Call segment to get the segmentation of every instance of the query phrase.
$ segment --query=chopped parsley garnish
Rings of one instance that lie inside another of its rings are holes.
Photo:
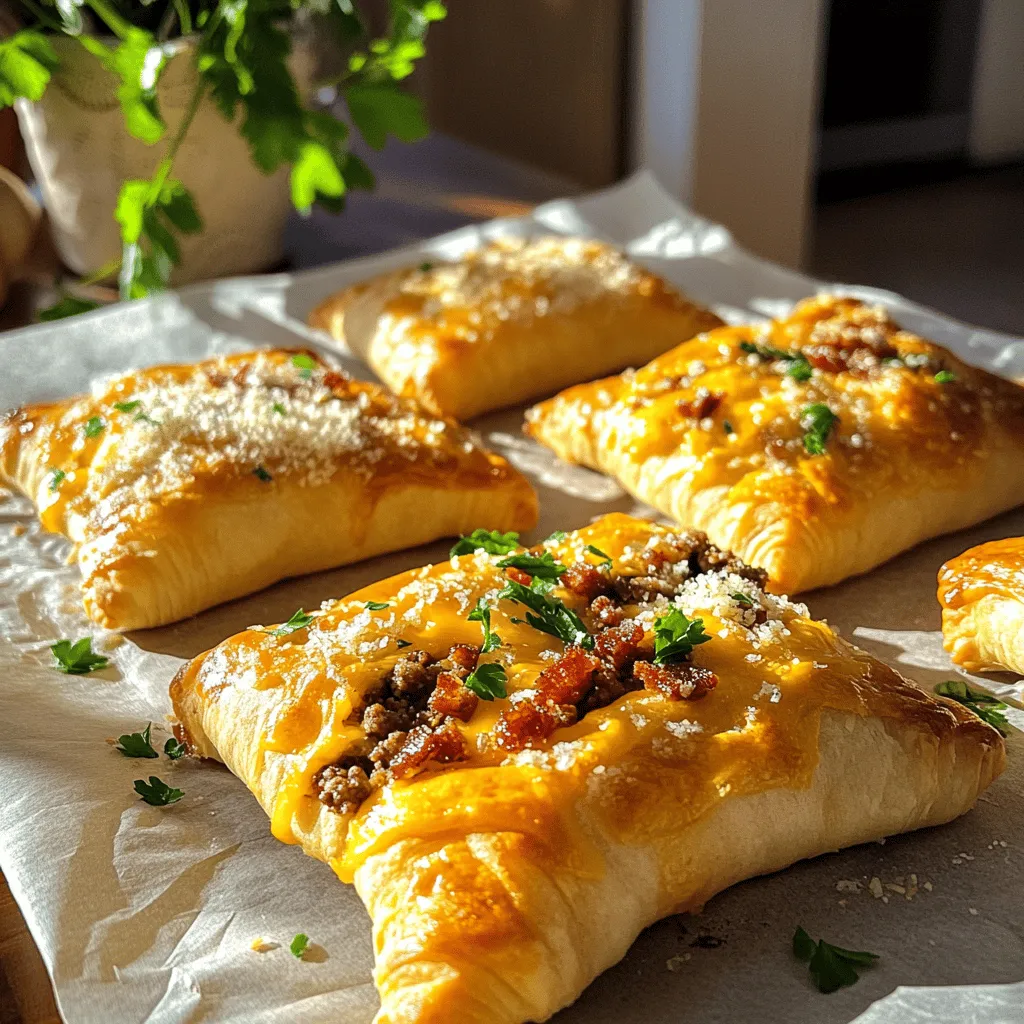
[[[104,656],[94,654],[92,650],[92,637],[86,637],[74,643],[68,640],[61,640],[49,647],[56,661],[58,670],[67,674],[82,675],[105,668],[109,663],[109,659]]]
[[[811,379],[813,373],[813,369],[811,365],[802,354],[791,359],[791,365],[785,370],[785,375],[799,382],[805,382]]]
[[[106,425],[103,419],[98,416],[92,416],[86,423],[84,429],[84,433],[87,438],[91,439],[96,437],[104,431]]]
[[[741,592],[733,592],[728,596],[744,608],[752,608],[754,603],[750,596]]]
[[[565,530],[555,530],[545,539],[544,543],[551,542],[561,542],[566,538],[567,534]]]
[[[365,609],[372,611],[381,611],[390,607],[389,603],[383,602],[368,601],[364,604]]]
[[[410,642],[399,637],[396,641],[396,647],[403,648],[411,646]]]
[[[145,802],[153,806],[164,806],[176,802],[182,798],[184,791],[169,786],[156,776],[150,776],[148,783],[143,780],[134,780],[134,789]]]
[[[805,407],[801,413],[800,424],[805,431],[803,442],[806,451],[812,455],[821,455],[825,453],[828,438],[839,418],[825,403],[815,403]]]
[[[734,434],[735,432],[733,427],[729,420],[723,421],[723,426],[724,432],[728,435]]]
[[[263,465],[259,465],[251,472],[262,482],[270,482],[273,478]]]
[[[124,756],[134,758],[158,758],[159,754],[151,744],[151,722],[142,733],[122,734],[118,739],[116,749],[121,752]]]
[[[278,402],[274,402],[272,405],[272,410],[277,414],[282,415],[286,415],[286,408],[282,403]]]
[[[497,698],[502,700],[507,696],[506,679],[506,672],[502,665],[495,663],[487,663],[478,666],[465,680],[464,685],[483,700],[491,701]]]
[[[278,637],[285,636],[307,627],[314,621],[315,617],[314,615],[307,614],[300,608],[292,615],[286,623],[272,630],[259,630],[273,636]]]
[[[525,553],[512,555],[497,562],[498,568],[515,568],[531,576],[546,580],[556,580],[567,570],[566,566],[556,561],[550,552],[545,551],[541,555],[536,556]]]
[[[468,616],[468,621],[477,621],[481,623],[484,636],[483,643],[481,647],[481,654],[489,653],[501,645],[502,641],[499,635],[491,630],[490,616],[491,610],[483,598],[479,598],[475,608]]]
[[[1007,736],[1008,721],[1004,713],[1008,706],[989,694],[971,687],[963,680],[948,680],[934,686],[936,693],[954,700],[968,708],[984,721],[999,731],[1003,736]]]
[[[311,356],[305,353],[298,353],[291,356],[291,364],[299,371],[299,378],[307,380],[311,378],[313,370],[318,366],[316,360]]]
[[[309,936],[303,933],[298,933],[293,938],[289,946],[291,954],[298,959],[302,959],[309,945]]]
[[[56,492],[59,488],[61,484],[66,477],[66,472],[58,468],[54,468],[51,472],[51,479],[48,488],[50,492]]]
[[[187,748],[185,744],[173,737],[169,737],[166,742],[163,749],[165,754],[172,760],[178,760],[187,753]]]
[[[594,545],[589,544],[585,546],[585,550],[599,558],[602,566],[612,566],[612,558]]]
[[[421,272],[425,272],[429,271],[433,268],[434,264],[430,262],[424,261],[419,265],[419,269]]]
[[[853,985],[859,978],[857,968],[871,966],[879,959],[879,955],[870,952],[849,950],[830,944],[823,940],[817,942],[801,927],[797,927],[793,940],[793,953],[799,959],[808,964],[812,981],[821,993],[832,993],[842,987]]]
[[[955,373],[947,370],[941,370],[934,375],[934,381],[939,384],[946,384],[955,382],[958,379]]]
[[[114,409],[120,412],[127,413],[133,412],[137,410],[141,404],[141,400],[134,400],[126,402],[115,402],[113,405]]]
[[[144,412],[139,411],[135,416],[133,421],[138,422],[145,422],[152,425],[161,426],[160,422],[152,418]]]
[[[469,535],[461,537],[451,549],[450,557],[466,554],[471,554],[478,550],[483,550],[490,554],[506,554],[515,550],[519,547],[519,533],[512,531],[505,533],[478,528]]]
[[[694,646],[710,641],[712,637],[704,632],[702,618],[690,620],[679,608],[674,607],[665,615],[658,618],[654,623],[655,645],[654,664],[663,665],[679,661],[691,653]]]
[[[510,579],[498,595],[498,600],[505,599],[524,605],[532,610],[533,614],[527,611],[525,621],[532,627],[560,639],[567,644],[577,644],[587,649],[593,649],[594,640],[577,614],[558,599],[547,596],[554,584],[535,576],[529,588]]]

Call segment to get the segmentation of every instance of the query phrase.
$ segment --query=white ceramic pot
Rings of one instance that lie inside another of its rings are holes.
[[[151,178],[168,142],[174,136],[197,81],[189,39],[179,40],[158,85],[159,107],[168,129],[162,141],[151,147],[127,134],[116,93],[117,79],[77,42],[65,36],[52,39],[61,62],[40,102],[17,100],[17,112],[31,166],[41,187],[58,251],[66,264],[79,274],[91,274],[120,255],[119,228],[113,216],[120,185],[127,178]],[[204,99],[177,155],[172,173],[191,191],[205,226],[202,234],[179,236],[183,260],[172,276],[175,283],[264,270],[279,262],[283,254],[283,230],[290,207],[287,167],[267,177],[253,164],[245,140],[208,99]],[[307,48],[295,45],[291,65],[302,92],[307,93],[315,62]]]

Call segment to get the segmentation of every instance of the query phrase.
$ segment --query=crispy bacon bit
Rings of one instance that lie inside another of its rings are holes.
[[[351,378],[344,374],[333,370],[329,370],[324,374],[323,381],[323,385],[332,391],[339,388],[344,388],[350,383]]]
[[[501,714],[495,728],[495,738],[499,747],[510,752],[518,752],[545,740],[559,728],[573,724],[576,720],[576,709],[570,705],[559,705],[552,702],[538,703],[522,699]]]
[[[446,764],[466,759],[468,755],[462,735],[452,721],[449,720],[435,730],[427,726],[418,726],[408,733],[401,747],[390,762],[389,773],[394,778],[406,778],[414,774],[431,762]]]
[[[460,680],[469,675],[476,667],[480,652],[478,647],[470,645],[456,645],[451,648],[448,655],[448,659],[456,670],[463,670],[459,675]]]
[[[607,595],[600,595],[591,603],[589,611],[603,627],[619,626],[625,616],[624,610]]]
[[[504,569],[508,578],[524,586],[530,586],[532,582],[532,577],[527,573],[513,566]]]
[[[604,630],[596,638],[594,652],[598,658],[608,662],[615,671],[621,670],[631,658],[635,658],[639,646],[644,640],[644,630],[638,623],[631,621],[617,627]]]
[[[560,582],[567,590],[589,602],[601,595],[611,592],[611,585],[608,575],[600,571],[595,567],[582,562],[578,562],[571,565],[561,577]]]
[[[687,663],[659,666],[649,662],[636,662],[633,667],[633,673],[643,684],[646,689],[660,694],[670,700],[695,700],[704,696],[717,685],[718,679],[714,673],[703,667]]]
[[[714,545],[709,543],[694,552],[690,557],[691,572],[695,575],[707,572],[716,572],[725,571],[733,573],[753,582],[763,590],[768,581],[768,572],[748,565],[728,551],[723,551]]]
[[[601,665],[600,660],[576,645],[571,645],[560,658],[540,673],[536,683],[539,695],[543,701],[559,704],[577,704],[589,687],[594,673]]]
[[[678,410],[682,415],[699,421],[714,414],[721,403],[724,394],[720,392],[711,393],[707,388],[698,387],[692,399],[688,400],[679,400],[676,404]]]
[[[845,353],[831,346],[825,345],[810,345],[803,350],[803,354],[812,367],[825,372],[838,373],[848,370],[849,366]]]
[[[462,679],[450,672],[443,672],[438,675],[437,684],[427,703],[429,709],[440,714],[457,718],[464,722],[469,722],[479,702],[479,698],[465,686]]]

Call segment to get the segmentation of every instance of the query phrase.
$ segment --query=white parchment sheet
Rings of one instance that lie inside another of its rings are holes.
[[[124,759],[105,740],[153,722],[158,748],[166,738],[167,684],[180,662],[253,622],[275,622],[392,573],[444,556],[446,543],[287,583],[167,628],[117,638],[99,634],[81,612],[76,568],[66,566],[66,543],[38,531],[26,502],[10,497],[0,505],[0,864],[46,961],[68,1022],[335,1022],[369,1024],[375,1009],[369,920],[357,897],[329,869],[271,838],[266,818],[244,786],[223,769],[209,764]],[[712,901],[702,915],[669,919],[644,932],[627,957],[556,1018],[559,1024],[770,1024],[1024,1023],[1024,768],[1024,741],[1017,732],[1010,739],[1010,767],[970,814],[950,826],[818,858],[773,876],[743,883]],[[301,326],[310,306],[339,286],[388,267],[463,251],[483,239],[506,233],[579,232],[610,240],[732,321],[781,311],[822,284],[754,259],[737,248],[726,231],[678,207],[646,175],[601,194],[546,204],[529,217],[465,229],[402,252],[308,273],[226,281],[0,336],[0,409],[81,392],[97,375],[262,345],[328,343]],[[868,576],[807,597],[811,609],[927,687],[954,674],[939,641],[934,572],[944,559],[982,540],[1024,532],[1024,513],[1017,512],[958,535],[927,543]],[[481,419],[480,431],[532,478],[542,495],[542,522],[530,539],[635,505],[615,484],[585,470],[566,467],[520,434],[521,413],[513,411]],[[1015,377],[1024,373],[1024,342],[958,324],[886,293],[842,286],[842,290],[886,303],[906,325],[949,346],[969,361]],[[856,986],[827,997],[816,992],[788,950],[796,924],[837,944],[882,954]],[[82,678],[54,672],[48,647],[56,638],[89,635],[113,658],[109,669]],[[135,797],[131,781],[154,773],[186,793],[173,807],[151,808]],[[307,932],[313,944],[305,962],[292,958],[286,946],[296,932]],[[1011,679],[986,684],[1011,700],[1023,692]],[[249,949],[257,935],[280,945],[264,954]],[[345,366],[365,377],[367,372],[341,353]],[[871,764],[865,764],[862,784],[874,786]]]

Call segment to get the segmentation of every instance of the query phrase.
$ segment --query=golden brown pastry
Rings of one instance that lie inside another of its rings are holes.
[[[1024,676],[1024,538],[1007,538],[978,545],[945,563],[939,571],[938,599],[942,607],[942,627],[944,646],[955,662],[970,671],[1010,671]]]
[[[107,628],[136,629],[164,624],[259,589],[285,577],[313,572],[460,533],[482,521],[498,529],[526,529],[536,522],[537,500],[528,482],[502,458],[484,451],[455,423],[428,416],[413,403],[329,369],[309,352],[267,351],[236,355],[191,365],[153,367],[99,383],[90,395],[22,409],[0,419],[0,481],[14,485],[35,501],[44,528],[70,538],[82,571],[85,611]]]
[[[330,864],[342,880],[354,882],[373,919],[380,1024],[515,1024],[546,1019],[622,956],[642,929],[665,915],[695,909],[730,884],[827,851],[951,819],[967,810],[1004,765],[1000,735],[960,705],[927,694],[808,616],[805,608],[762,591],[762,575],[715,548],[701,535],[613,514],[525,553],[512,539],[474,535],[449,562],[404,573],[324,606],[305,629],[242,632],[184,666],[170,688],[180,737],[198,755],[223,760],[261,801],[277,837]]]
[[[430,411],[463,419],[552,393],[567,385],[644,362],[700,332],[722,324],[717,316],[689,301],[657,276],[630,262],[621,252],[603,243],[575,238],[547,237],[534,240],[508,239],[495,241],[453,263],[435,263],[391,273],[343,290],[312,311],[310,322],[346,344],[397,393],[417,397]]]
[[[881,309],[843,298],[821,297],[800,302],[789,317],[764,326],[722,328],[682,345],[638,371],[572,388],[529,411],[527,431],[564,458],[611,474],[634,495],[682,523],[705,530],[714,542],[769,572],[773,591],[794,593],[834,583],[875,566],[927,538],[960,529],[1024,502],[1024,392],[1019,386],[967,365],[944,349],[901,330]]]

